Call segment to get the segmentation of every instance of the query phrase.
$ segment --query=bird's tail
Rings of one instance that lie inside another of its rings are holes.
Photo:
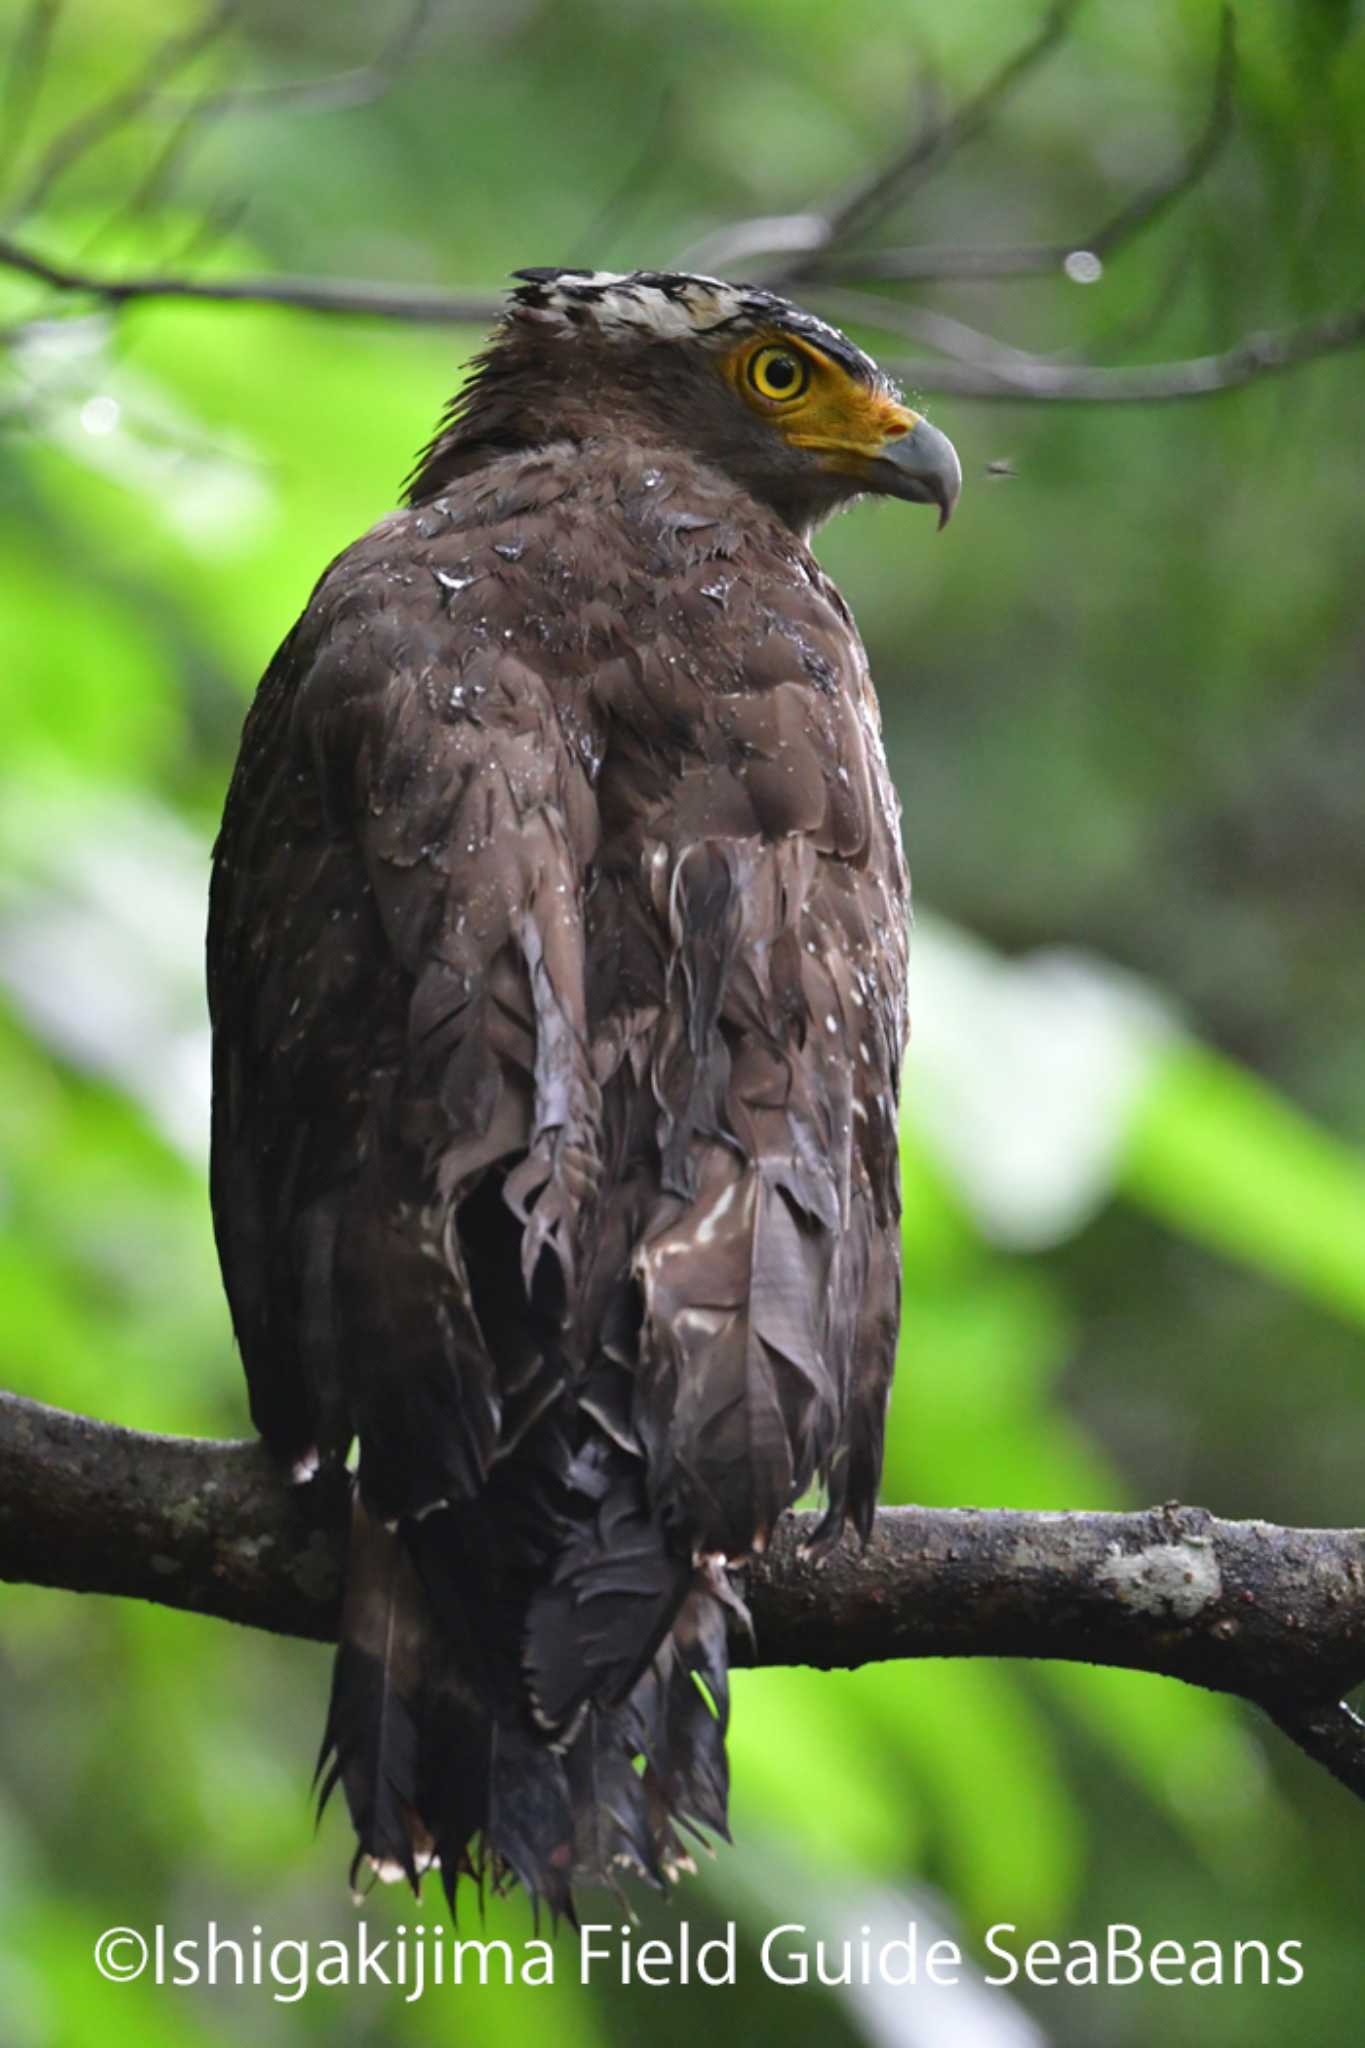
[[[726,1835],[727,1607],[739,1605],[726,1579],[675,1556],[637,1498],[638,1480],[601,1442],[580,1455],[572,1484],[561,1485],[553,1551],[547,1565],[539,1526],[509,1553],[507,1502],[447,1508],[389,1527],[355,1500],[342,1627],[320,1767],[322,1803],[341,1784],[358,1840],[351,1882],[367,1860],[385,1877],[405,1876],[416,1890],[424,1870],[436,1866],[453,1911],[462,1875],[497,1892],[517,1881],[534,1901],[573,1918],[575,1886],[619,1886],[623,1873],[659,1886],[691,1866],[688,1841]]]

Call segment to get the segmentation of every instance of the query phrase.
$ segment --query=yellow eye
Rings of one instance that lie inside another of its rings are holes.
[[[756,351],[747,364],[747,381],[759,395],[770,402],[787,403],[804,395],[811,381],[811,366],[804,356],[782,345],[767,345]]]

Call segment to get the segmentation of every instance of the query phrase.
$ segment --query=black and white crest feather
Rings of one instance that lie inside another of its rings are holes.
[[[731,344],[747,332],[776,329],[804,336],[863,382],[890,388],[883,372],[838,329],[782,297],[758,286],[729,283],[698,274],[640,270],[626,273],[546,268],[515,272],[522,285],[512,295],[513,317],[533,320],[570,332],[588,322],[607,338],[637,339],[643,334],[662,341],[694,340],[719,345]]]

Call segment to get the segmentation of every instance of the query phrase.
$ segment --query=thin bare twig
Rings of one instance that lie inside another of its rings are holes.
[[[813,211],[750,217],[711,231],[685,246],[672,261],[678,269],[709,275],[749,276],[757,258],[776,256],[796,257],[824,246],[828,227],[827,215]],[[783,275],[795,274],[789,267]]]
[[[62,178],[85,156],[111,135],[143,113],[160,88],[214,42],[239,9],[239,0],[214,0],[195,24],[160,41],[130,81],[77,117],[57,134],[4,218],[9,226],[26,218],[43,205]]]
[[[602,253],[634,216],[668,163],[679,98],[676,80],[666,80],[651,109],[642,140],[636,147],[629,162],[582,231],[575,236],[576,250],[571,250],[567,262],[589,268],[602,267]]]
[[[1207,174],[1231,134],[1237,64],[1234,15],[1223,8],[1205,123],[1178,162],[1158,175],[1092,231],[1063,241],[997,245],[924,245],[877,250],[855,249],[851,244],[918,182],[987,125],[1003,102],[1054,49],[1068,28],[1075,6],[1053,9],[1036,38],[960,109],[918,137],[839,209],[748,219],[703,238],[692,252],[701,265],[745,261],[766,253],[788,258],[772,281],[789,282],[813,278],[850,283],[1007,280],[1061,272],[1068,256],[1081,249],[1107,260],[1188,194]]]
[[[975,400],[1102,404],[1166,402],[1214,395],[1365,344],[1365,306],[1354,305],[1295,326],[1246,335],[1220,352],[1164,363],[1111,367],[1023,351],[941,312],[855,290],[815,261],[833,233],[840,238],[885,210],[920,172],[972,136],[1062,37],[1080,0],[1059,0],[1032,41],[961,107],[917,140],[840,207],[829,212],[739,223],[729,234],[732,256],[755,230],[795,252],[784,278],[808,271],[811,296],[841,318],[863,322],[941,352],[939,357],[894,365],[913,389]],[[58,293],[84,297],[110,308],[154,300],[289,306],[318,313],[434,325],[488,325],[500,316],[503,301],[493,293],[444,293],[416,287],[298,277],[198,279],[173,270],[124,278],[57,261],[0,235],[0,264]],[[1089,239],[1094,250],[1112,252],[1187,192],[1207,171],[1228,130],[1235,63],[1231,18],[1224,12],[1210,111],[1203,128],[1179,165],[1145,187]],[[135,85],[64,132],[46,158],[46,175],[54,176],[101,131],[145,98],[149,78],[185,61],[191,42],[204,40],[235,0],[221,0],[216,12],[177,44],[164,44]],[[934,258],[938,274],[1012,275],[1059,265],[1072,245],[1056,244],[1000,250],[895,252],[902,264]],[[398,34],[411,38],[428,0]]]
[[[0,100],[0,181],[2,185],[22,149],[46,72],[54,31],[60,14],[61,0],[31,0],[13,41]]]
[[[1192,249],[1186,244],[1177,249],[1172,260],[1166,265],[1160,282],[1145,306],[1134,310],[1095,330],[1085,343],[1075,343],[1047,352],[1047,359],[1060,363],[1085,360],[1089,356],[1112,357],[1145,344],[1159,331],[1189,283],[1192,270]]]
[[[1061,272],[1068,256],[1081,249],[1107,260],[1183,198],[1206,176],[1231,134],[1237,64],[1234,17],[1226,7],[1220,15],[1220,36],[1205,124],[1180,161],[1135,194],[1108,219],[1087,234],[1065,241],[989,246],[942,245],[859,252],[856,258],[857,277],[882,282],[976,281],[1013,279]]]
[[[954,360],[989,371],[1015,366],[1027,371],[1039,366],[1083,364],[1092,352],[1110,353],[1145,342],[1160,327],[1189,275],[1190,251],[1181,249],[1148,306],[1086,343],[1044,352],[1022,350],[947,314],[861,289],[812,284],[808,296],[821,310],[842,321],[865,326],[933,347]]]
[[[358,108],[382,98],[411,56],[437,12],[437,0],[414,0],[388,35],[372,63],[323,78],[226,89],[207,89],[181,96],[158,90],[158,82],[174,74],[214,37],[237,10],[241,0],[227,0],[184,38],[171,38],[154,52],[140,75],[118,94],[74,123],[56,139],[30,185],[7,218],[10,226],[28,215],[72,164],[120,127],[143,115],[172,121],[172,127],[137,184],[111,217],[83,247],[86,260],[123,221],[145,215],[168,199],[190,153],[224,118],[241,113],[327,113]]]
[[[1022,276],[1046,276],[1058,271],[1077,249],[1108,259],[1188,195],[1215,164],[1232,132],[1232,106],[1236,76],[1236,19],[1224,8],[1207,119],[1179,163],[1161,173],[1098,226],[1068,242],[1020,242],[972,247],[961,244],[928,244],[907,250],[865,250],[857,255],[857,276],[882,282],[921,285],[954,281],[1005,281]]]
[[[292,277],[201,279],[172,274],[112,278],[41,257],[0,234],[0,267],[19,272],[60,292],[86,296],[115,307],[138,301],[159,300],[289,306],[308,311],[436,325],[488,325],[506,309],[496,294],[445,294],[424,288]]]
[[[1365,346],[1365,302],[1292,327],[1249,334],[1222,352],[1162,363],[1115,367],[1056,363],[1043,358],[991,367],[947,360],[903,361],[889,365],[911,389],[986,401],[1041,401],[1084,404],[1159,403],[1196,399],[1227,393],[1258,380],[1292,371],[1319,359]]]
[[[784,278],[799,279],[818,267],[822,252],[831,248],[845,249],[870,226],[884,218],[953,155],[987,127],[1001,107],[1060,45],[1082,0],[1055,0],[1034,36],[1014,54],[976,92],[945,117],[924,127],[899,154],[852,192],[828,214],[822,242],[783,271]]]
[[[764,254],[788,258],[769,281],[792,284],[818,271],[829,251],[844,252],[857,236],[882,219],[956,151],[985,128],[1004,103],[1061,42],[1082,0],[1056,0],[1032,38],[1008,59],[992,77],[957,108],[944,114],[938,93],[924,93],[920,124],[909,142],[881,168],[832,205],[787,215],[748,218],[706,235],[678,259],[682,268],[714,269],[723,274]]]
[[[933,309],[874,294],[821,282],[812,286],[808,295],[814,305],[840,322],[864,325],[938,350],[955,361],[987,370],[1014,367],[1026,372],[1044,358],[1012,346],[956,318]]]
[[[1365,303],[1293,327],[1248,335],[1222,352],[1184,360],[1128,367],[1065,364],[1013,350],[952,322],[958,348],[981,346],[971,359],[915,360],[889,364],[912,390],[991,401],[1041,401],[1098,404],[1159,402],[1203,397],[1235,389],[1262,377],[1291,371],[1315,359],[1365,346]],[[0,235],[0,267],[20,272],[58,291],[87,296],[114,307],[137,301],[167,300],[288,306],[319,313],[433,325],[490,325],[502,315],[505,303],[496,293],[444,294],[413,287],[284,277],[199,280],[173,275],[109,278],[52,262]],[[909,309],[859,296],[851,308],[878,325],[891,326]],[[916,310],[903,323],[927,339],[926,316]],[[948,327],[935,330],[947,341]]]
[[[193,97],[158,93],[151,102],[151,112],[179,120],[188,117],[213,121],[238,115],[323,114],[353,110],[373,103],[385,95],[410,60],[439,11],[439,0],[413,0],[370,63],[318,78],[273,82],[221,89]]]
[[[175,252],[171,266],[175,274],[182,274],[210,254],[217,246],[239,231],[251,205],[248,199],[227,191],[204,204],[199,217]]]
[[[1156,177],[1096,228],[1067,242],[1023,242],[983,248],[926,247],[907,250],[871,250],[857,257],[857,274],[886,283],[937,283],[954,279],[1013,279],[1017,276],[1047,276],[1059,271],[1074,250],[1089,250],[1095,257],[1110,258],[1195,188],[1218,159],[1232,130],[1232,98],[1236,81],[1236,21],[1229,8],[1223,8],[1208,117],[1179,164]]]
[[[186,111],[162,141],[142,175],[114,211],[81,246],[80,261],[87,264],[100,248],[127,223],[149,216],[171,199],[191,152],[205,140],[216,119],[209,111]]]
[[[1219,44],[1215,61],[1209,110],[1204,127],[1191,146],[1183,162],[1136,194],[1083,246],[1105,257],[1151,224],[1197,185],[1215,162],[1231,132],[1237,62],[1235,18],[1230,7],[1224,6],[1220,14]]]

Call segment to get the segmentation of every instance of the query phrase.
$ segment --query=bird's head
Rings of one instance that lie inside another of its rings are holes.
[[[839,330],[769,291],[681,273],[540,269],[520,272],[506,317],[414,478],[411,495],[418,500],[495,454],[565,439],[580,441],[621,433],[674,446],[727,475],[802,533],[863,493],[934,504],[944,525],[961,489],[961,465],[948,438],[904,404],[890,379]]]

